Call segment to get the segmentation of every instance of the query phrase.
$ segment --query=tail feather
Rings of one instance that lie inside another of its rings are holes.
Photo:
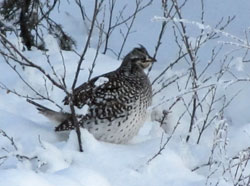
[[[28,102],[36,106],[36,107],[39,112],[40,113],[49,119],[58,123],[61,123],[69,119],[71,115],[68,113],[63,112],[59,112],[52,110],[29,99],[27,99],[27,103]]]

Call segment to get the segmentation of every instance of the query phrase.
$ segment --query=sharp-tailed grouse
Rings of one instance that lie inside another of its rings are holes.
[[[151,105],[152,99],[152,89],[151,84],[147,76],[143,70],[151,65],[151,63],[156,60],[150,56],[144,47],[140,46],[139,48],[135,48],[129,53],[124,58],[121,65],[117,70],[98,76],[83,84],[74,90],[73,103],[79,109],[87,107],[87,113],[77,117],[80,126],[87,129],[91,133],[93,134],[96,139],[112,143],[125,143],[136,135],[145,120],[147,108]],[[56,112],[51,110],[38,104],[35,104],[41,113],[51,119],[52,118],[61,123],[55,129],[55,131],[62,131],[74,129],[70,113]],[[63,101],[66,106],[70,103],[67,96]]]

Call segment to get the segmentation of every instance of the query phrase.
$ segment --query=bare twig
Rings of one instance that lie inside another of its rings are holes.
[[[94,27],[94,26],[96,19],[97,16],[99,12],[101,5],[103,1],[102,0],[99,4],[98,1],[99,0],[95,0],[95,2],[93,14],[91,25],[87,40],[83,51],[78,62],[78,65],[76,71],[75,77],[73,81],[72,88],[73,91],[75,89],[78,78],[80,72],[81,66],[83,62],[85,56],[88,48],[89,46],[90,41]]]
[[[136,7],[134,12],[132,16],[132,18],[130,24],[127,24],[127,22],[124,22],[127,27],[127,30],[123,37],[123,41],[121,45],[121,47],[118,53],[118,57],[117,59],[119,60],[121,56],[123,49],[127,41],[128,37],[131,32],[131,30],[134,24],[137,14],[142,10],[149,6],[153,1],[151,0],[146,4],[142,6],[141,7],[142,0],[136,0]]]

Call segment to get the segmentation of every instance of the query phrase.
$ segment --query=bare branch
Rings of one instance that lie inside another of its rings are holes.
[[[72,86],[72,90],[74,90],[75,89],[78,78],[80,72],[81,66],[83,62],[85,56],[88,48],[89,46],[90,41],[94,27],[94,26],[96,19],[97,16],[99,12],[101,5],[103,1],[102,0],[99,4],[98,1],[99,0],[95,0],[95,2],[93,14],[91,25],[87,40],[83,51],[78,62],[78,66],[77,67],[75,76]]]
[[[65,90],[63,86],[59,83],[57,82],[47,73],[46,72],[42,67],[37,65],[25,57],[11,42],[1,33],[0,32],[0,36],[2,40],[7,44],[3,45],[7,48],[11,48],[19,57],[21,57],[22,60],[24,60],[24,63],[19,63],[21,66],[24,65],[32,67],[38,70],[39,71],[51,81],[54,85],[60,89]]]

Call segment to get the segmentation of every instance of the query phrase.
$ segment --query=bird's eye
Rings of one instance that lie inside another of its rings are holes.
[[[141,58],[137,57],[133,58],[130,59],[134,62],[141,60]]]
[[[135,57],[131,58],[131,61],[136,62],[141,61],[145,61],[147,59],[143,56],[138,57],[140,56]]]

